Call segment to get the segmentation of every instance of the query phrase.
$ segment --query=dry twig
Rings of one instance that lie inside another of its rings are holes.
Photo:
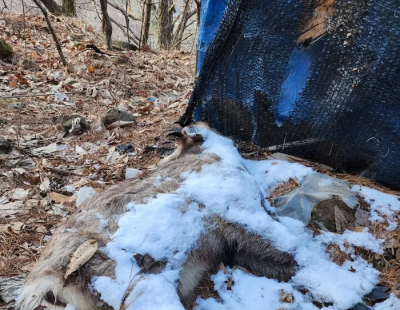
[[[64,55],[61,48],[61,45],[52,26],[48,16],[48,14],[46,10],[39,1],[40,0],[33,0],[33,1],[39,8],[42,12],[44,16],[50,31],[56,44],[57,50],[60,56],[62,62],[65,67],[67,67],[67,63],[65,59]]]

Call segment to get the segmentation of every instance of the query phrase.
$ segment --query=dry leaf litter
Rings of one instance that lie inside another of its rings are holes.
[[[92,188],[97,192],[128,177],[144,177],[148,169],[175,147],[175,143],[164,138],[186,107],[192,86],[195,58],[193,54],[173,52],[154,52],[112,51],[110,56],[99,54],[84,46],[95,43],[100,49],[105,50],[91,28],[83,26],[79,21],[62,17],[51,17],[51,22],[57,33],[68,63],[68,70],[61,66],[56,48],[45,22],[41,16],[27,16],[25,22],[21,15],[0,15],[0,37],[12,45],[15,54],[10,62],[0,61],[0,135],[13,145],[10,153],[0,155],[0,277],[8,277],[29,272],[57,224],[66,216],[75,210],[78,190],[83,187]],[[110,109],[126,116],[135,121],[115,123],[110,131],[106,129],[104,123]]]

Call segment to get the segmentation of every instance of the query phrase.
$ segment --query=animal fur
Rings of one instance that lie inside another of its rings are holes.
[[[202,236],[199,248],[193,251],[189,256],[180,275],[178,286],[178,293],[182,303],[186,309],[191,309],[193,305],[193,291],[198,285],[202,279],[207,274],[215,274],[218,270],[221,261],[226,265],[233,266],[237,265],[245,268],[257,276],[264,276],[281,281],[288,281],[293,274],[295,263],[293,258],[290,254],[279,251],[274,248],[270,242],[255,234],[245,231],[245,229],[235,224],[227,222],[219,218],[215,218],[217,225],[215,229],[208,232]]]
[[[152,176],[161,175],[162,179],[169,178],[156,186],[151,178],[142,179],[129,179],[100,193],[85,201],[79,208],[77,212],[65,220],[56,230],[51,240],[27,278],[21,294],[17,302],[16,309],[30,310],[39,309],[41,305],[49,309],[64,309],[67,303],[73,305],[77,310],[112,309],[112,307],[101,301],[100,297],[91,292],[88,286],[93,276],[114,276],[115,262],[97,253],[83,266],[64,281],[64,276],[71,254],[84,242],[89,239],[97,239],[100,247],[105,246],[118,228],[118,221],[126,211],[126,206],[129,202],[144,203],[144,198],[155,197],[158,193],[173,192],[179,187],[181,181],[180,176],[183,171],[200,171],[203,165],[221,161],[215,154],[201,154],[202,135],[188,135],[189,130],[195,130],[196,127],[185,128],[179,133],[180,145],[174,153],[161,161]],[[240,265],[256,275],[287,281],[292,275],[294,268],[293,256],[274,249],[270,242],[257,235],[248,232],[242,227],[216,217],[209,220],[212,228],[201,237],[198,247],[190,253],[180,275],[178,291],[182,304],[189,310],[193,305],[193,292],[205,275],[216,273],[221,262],[227,265]],[[99,214],[109,222],[106,228],[100,224]]]

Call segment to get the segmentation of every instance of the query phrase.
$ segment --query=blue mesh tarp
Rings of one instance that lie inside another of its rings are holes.
[[[180,125],[186,125],[195,120],[204,120],[223,134],[233,137],[241,147],[283,152],[324,163],[344,172],[362,174],[395,188],[400,187],[400,0],[302,0],[232,0],[227,4],[221,0],[203,1],[199,46],[199,72],[194,90],[187,110],[180,120]]]
[[[217,31],[222,18],[229,0],[202,0],[201,7],[200,22],[198,34],[198,50],[197,71],[200,71],[201,67],[203,63],[204,57],[209,45],[213,39]]]

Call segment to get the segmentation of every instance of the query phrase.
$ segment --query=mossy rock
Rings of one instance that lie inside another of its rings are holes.
[[[24,107],[23,103],[22,103],[16,99],[12,98],[2,99],[0,97],[0,107],[5,107],[9,109],[20,109],[24,108]]]
[[[138,47],[135,45],[134,44],[122,41],[112,41],[113,48],[117,50],[121,50],[126,49],[135,51],[138,50]]]
[[[8,44],[8,43],[1,39],[0,40],[0,58],[8,58],[12,56],[13,54],[13,50],[12,46]]]
[[[10,152],[11,150],[11,144],[8,140],[1,136],[0,137],[0,154],[6,154]]]
[[[106,127],[115,122],[120,121],[124,121],[131,122],[135,123],[135,118],[131,113],[122,111],[115,109],[110,109],[105,117],[103,118],[102,119],[104,126]]]
[[[63,115],[56,119],[58,120],[59,125],[61,130],[62,130],[68,134],[69,133],[76,135],[82,134],[82,133],[87,131],[90,129],[90,125],[82,116],[78,115]]]
[[[86,44],[82,42],[78,42],[74,44],[74,47],[79,50],[81,50],[85,49],[86,45]]]

